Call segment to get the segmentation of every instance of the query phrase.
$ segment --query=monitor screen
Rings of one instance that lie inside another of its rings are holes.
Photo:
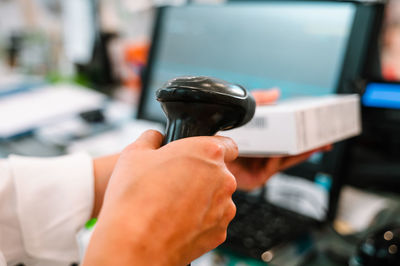
[[[400,109],[400,83],[392,83],[370,82],[366,87],[365,92],[362,97],[362,104],[367,107],[385,108],[392,109]]]
[[[331,94],[335,92],[340,78],[343,63],[357,7],[353,3],[323,2],[276,2],[233,3],[222,5],[192,5],[164,8],[160,14],[153,46],[146,84],[147,96],[141,107],[147,119],[163,121],[164,117],[159,104],[154,97],[154,92],[168,80],[177,76],[198,75],[212,76],[242,85],[250,90],[277,87],[281,88],[281,99],[298,96]]]

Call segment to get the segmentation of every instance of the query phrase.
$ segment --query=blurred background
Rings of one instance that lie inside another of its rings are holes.
[[[283,98],[301,95],[316,95],[338,93],[357,93],[362,97],[363,135],[336,145],[330,153],[313,155],[306,163],[284,173],[259,191],[235,195],[239,217],[228,232],[228,241],[220,250],[197,261],[195,265],[357,265],[359,243],[374,229],[399,218],[400,148],[400,0],[377,1],[295,1],[155,0],[0,0],[0,159],[12,154],[32,156],[53,156],[83,151],[95,156],[118,152],[146,129],[164,130],[164,124],[158,104],[154,99],[154,90],[171,77],[184,74],[212,74],[242,82],[250,89],[280,86]],[[196,14],[202,8],[170,9],[164,7],[182,7],[190,5],[218,6],[223,7],[231,2],[257,2],[260,6],[242,6],[238,9],[222,9]],[[300,196],[306,198],[308,211],[300,212],[304,227],[281,215],[304,207],[297,203]],[[259,23],[253,16],[263,21],[271,35],[260,33]],[[290,203],[266,203],[276,195],[283,202],[292,196]],[[316,7],[327,13],[315,13],[313,2],[328,2]],[[224,24],[222,34],[214,22]],[[269,2],[279,3],[274,7],[261,5]],[[312,189],[319,198],[309,198]],[[245,24],[230,13],[246,19]],[[209,50],[213,57],[203,57]],[[286,210],[275,208],[286,204]],[[280,229],[285,236],[275,235]],[[257,30],[248,31],[247,24]],[[308,2],[304,8],[298,2]],[[336,8],[336,2],[346,3]],[[224,52],[223,60],[216,56]],[[260,45],[244,47],[250,43]],[[309,43],[319,44],[310,48]]]
[[[0,0],[0,70],[1,82],[23,75],[33,76],[52,83],[62,81],[74,82],[114,96],[121,92],[123,100],[134,100],[141,87],[140,75],[145,65],[150,44],[156,6],[171,4],[177,5],[186,3],[186,0],[138,0],[134,1],[114,0],[75,0],[69,1],[47,0]],[[393,0],[387,4],[380,43],[382,71],[383,77],[388,80],[400,80],[400,32],[400,6],[399,1]],[[200,0],[189,2],[206,3],[221,3],[225,0]],[[134,98],[126,98],[127,94]]]
[[[138,103],[142,86],[142,75],[145,68],[151,43],[157,8],[164,5],[181,5],[189,3],[212,4],[221,4],[228,1],[220,0],[199,0],[195,1],[175,0],[75,0],[69,1],[47,0],[0,0],[0,96],[26,88],[47,84],[66,83],[80,85],[131,105],[130,108]],[[381,76],[383,80],[400,81],[400,13],[399,1],[391,0],[387,4],[379,42],[379,56]]]
[[[2,0],[0,4],[0,39],[1,77],[13,75],[26,75],[40,77],[49,82],[68,81],[75,82],[105,93],[111,95],[115,94],[118,89],[136,92],[140,90],[140,73],[145,65],[150,42],[156,7],[169,4],[179,5],[187,2],[183,0],[139,0],[135,1],[103,0],[75,0],[69,1],[47,0],[20,1]],[[216,3],[223,1],[209,0],[197,2]]]

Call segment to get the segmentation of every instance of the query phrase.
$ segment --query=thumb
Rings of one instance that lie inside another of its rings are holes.
[[[155,130],[147,130],[134,142],[130,145],[129,144],[129,148],[142,149],[156,149],[160,148],[163,139],[163,135],[159,132]]]

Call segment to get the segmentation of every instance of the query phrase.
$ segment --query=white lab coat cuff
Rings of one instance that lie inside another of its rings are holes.
[[[78,261],[79,257],[76,239],[76,234],[90,217],[94,201],[94,188],[93,165],[92,159],[87,154],[77,154],[54,158],[29,158],[17,156],[10,156],[10,162],[11,170],[14,176],[16,192],[17,213],[22,233],[25,250],[30,256],[45,259],[63,261]]]

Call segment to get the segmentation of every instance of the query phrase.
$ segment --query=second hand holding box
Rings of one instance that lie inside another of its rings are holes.
[[[330,95],[328,96],[293,98],[295,99],[286,100],[274,105],[258,106],[252,120],[244,126],[236,129],[218,133],[224,136],[230,137],[238,144],[240,156],[256,156],[287,155],[296,155],[339,141],[361,134],[360,100],[358,95]]]

